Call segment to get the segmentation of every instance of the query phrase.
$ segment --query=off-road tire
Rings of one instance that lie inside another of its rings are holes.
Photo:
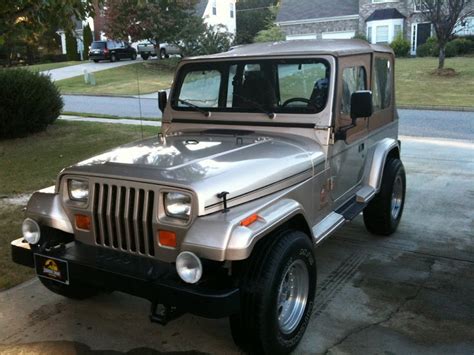
[[[303,336],[311,316],[316,288],[316,266],[312,244],[308,236],[300,231],[287,230],[274,233],[266,238],[256,246],[251,256],[244,267],[240,283],[241,299],[241,308],[240,313],[230,317],[230,323],[232,335],[235,342],[242,350],[254,354],[285,354],[294,350]],[[278,320],[277,299],[281,283],[289,266],[296,261],[302,260],[308,271],[308,284],[307,299],[303,314],[293,331],[287,335],[281,331]]]
[[[99,293],[99,290],[93,287],[87,285],[81,284],[72,284],[68,285],[59,283],[59,282],[47,279],[42,277],[38,277],[40,281],[46,288],[52,292],[71,299],[82,300],[92,297]]]
[[[404,167],[400,159],[394,158],[390,158],[386,163],[384,168],[380,191],[375,196],[364,210],[363,215],[365,225],[368,231],[374,234],[386,236],[393,234],[396,230],[402,216],[405,201],[406,181],[406,177]],[[402,184],[401,201],[396,218],[392,213],[392,200],[394,189],[396,179],[400,179]]]
[[[149,56],[150,55],[141,55],[142,59],[146,61],[147,59],[148,61]]]

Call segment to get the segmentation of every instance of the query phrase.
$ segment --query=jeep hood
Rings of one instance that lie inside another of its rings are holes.
[[[315,141],[300,136],[266,134],[243,131],[210,130],[199,132],[179,132],[165,138],[155,137],[122,146],[79,163],[64,170],[62,174],[72,174],[138,181],[187,189],[192,191],[197,195],[200,215],[209,213],[222,208],[222,200],[217,197],[220,192],[228,191],[229,207],[291,186],[312,176],[316,165],[324,160],[324,153]]]

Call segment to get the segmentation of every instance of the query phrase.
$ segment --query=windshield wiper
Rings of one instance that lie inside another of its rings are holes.
[[[234,93],[232,94],[240,98],[253,105],[252,109],[256,109],[268,116],[270,119],[274,119],[276,117],[275,113],[268,110],[263,106],[257,102],[249,99],[245,97]]]
[[[196,111],[202,113],[205,117],[209,117],[211,116],[211,112],[209,111],[207,111],[196,105],[185,100],[179,99],[178,98],[178,102],[188,106],[189,107],[193,108]]]

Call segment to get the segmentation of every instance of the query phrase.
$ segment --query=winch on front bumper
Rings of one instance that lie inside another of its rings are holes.
[[[23,238],[18,238],[11,243],[12,258],[15,263],[35,268],[34,253],[67,262],[69,284],[77,283],[90,285],[104,290],[119,291],[150,300],[152,304],[151,320],[162,324],[175,317],[176,312],[183,313],[190,313],[209,318],[222,318],[237,313],[240,306],[240,298],[239,289],[226,282],[223,287],[219,282],[204,279],[196,284],[187,284],[179,279],[173,264],[166,263],[151,259],[103,248],[86,245],[75,241],[64,243],[52,248],[44,248],[40,250],[33,250]],[[156,305],[163,305],[166,309],[161,315],[156,313]],[[215,269],[217,265],[204,265],[204,270]]]

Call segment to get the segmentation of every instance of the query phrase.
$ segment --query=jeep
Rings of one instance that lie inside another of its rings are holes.
[[[369,233],[384,236],[394,233],[401,218],[404,205],[406,178],[401,160],[394,90],[394,54],[390,48],[355,40],[302,40],[239,46],[228,52],[184,59],[179,64],[169,96],[164,91],[158,94],[158,106],[163,111],[162,129],[156,136],[119,147],[64,169],[53,187],[34,193],[28,203],[22,229],[23,237],[12,242],[12,255],[15,262],[35,268],[40,281],[51,291],[70,298],[83,299],[102,291],[122,291],[151,301],[150,320],[164,324],[185,313],[212,318],[229,317],[233,339],[245,352],[274,354],[292,352],[301,339],[310,319],[315,298],[317,275],[315,249],[336,230],[362,213]]]

